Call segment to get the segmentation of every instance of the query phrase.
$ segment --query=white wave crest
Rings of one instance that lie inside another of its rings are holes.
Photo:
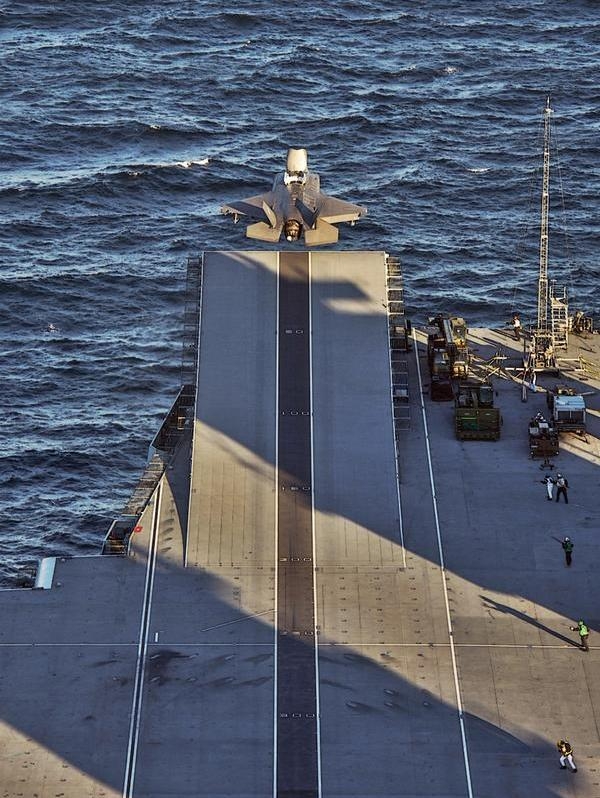
[[[175,165],[186,169],[191,167],[195,165],[205,166],[209,164],[209,158],[207,157],[200,160],[188,160],[175,162]]]

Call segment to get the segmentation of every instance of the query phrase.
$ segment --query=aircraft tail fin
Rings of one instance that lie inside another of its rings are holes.
[[[305,242],[307,246],[316,246],[337,243],[339,234],[338,229],[333,225],[319,218],[317,218],[316,227],[305,231]]]
[[[277,217],[275,211],[263,200],[262,204],[262,208],[272,228],[277,228]]]
[[[296,199],[296,207],[299,211],[307,228],[314,228],[317,217],[317,211],[307,205],[306,203],[299,199]]]

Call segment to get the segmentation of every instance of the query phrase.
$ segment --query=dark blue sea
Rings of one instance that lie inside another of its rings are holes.
[[[525,323],[534,316],[538,256],[542,112],[548,95],[554,108],[549,275],[568,288],[572,306],[599,313],[600,123],[600,3],[581,0],[474,1],[248,2],[225,4],[214,0],[65,2],[1,2],[0,7],[0,271],[1,311],[0,585],[22,584],[36,558],[45,555],[97,553],[111,518],[121,510],[145,464],[149,442],[178,391],[186,259],[207,249],[261,248],[218,212],[221,203],[264,191],[283,167],[287,146],[305,146],[327,192],[368,206],[368,216],[354,228],[342,227],[338,248],[382,248],[403,260],[408,312],[417,323],[438,309],[464,314],[469,324],[501,324],[517,309]]]

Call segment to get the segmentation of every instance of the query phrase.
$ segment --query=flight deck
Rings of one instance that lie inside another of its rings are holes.
[[[545,392],[522,387],[509,364],[519,362],[522,346],[507,329],[470,329],[468,342],[480,373],[491,380],[503,420],[500,441],[457,440],[452,403],[431,401],[425,333],[415,329],[400,360],[390,349],[390,258],[384,251],[206,252],[202,258],[194,357],[194,403],[155,484],[136,518],[123,556],[77,557],[43,561],[35,588],[0,592],[0,798],[164,798],[395,798],[530,798],[534,796],[600,798],[600,657],[597,576],[600,559],[600,335],[571,336],[564,378],[586,393],[587,435],[561,435],[560,454],[549,464],[531,458],[527,443],[528,420],[546,407]],[[547,502],[542,465],[569,476],[569,503]],[[575,774],[558,769],[557,739],[569,738],[580,770]],[[571,627],[581,617],[590,625],[590,652],[583,652]],[[559,541],[567,534],[574,540],[573,565],[567,568]],[[403,373],[403,414],[396,413],[395,374]]]

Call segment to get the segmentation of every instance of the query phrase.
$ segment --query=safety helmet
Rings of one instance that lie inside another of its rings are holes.
[[[567,536],[566,535],[564,539],[566,543],[566,541],[570,541],[570,538]]]

